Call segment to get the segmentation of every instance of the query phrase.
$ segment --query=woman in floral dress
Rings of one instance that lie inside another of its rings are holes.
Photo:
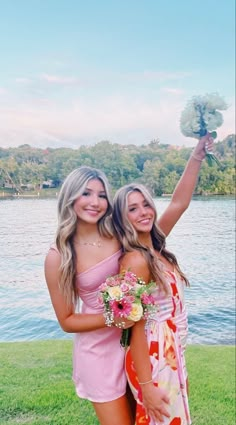
[[[149,319],[136,322],[131,331],[131,342],[126,354],[126,372],[131,389],[137,402],[136,417],[136,425],[191,425],[188,401],[187,374],[184,353],[186,345],[187,329],[187,316],[184,299],[184,286],[189,285],[188,279],[181,270],[174,254],[166,250],[166,238],[184,211],[183,205],[188,206],[195,186],[200,164],[205,155],[203,149],[200,156],[193,153],[175,190],[169,205],[158,220],[154,202],[148,191],[144,186],[137,184],[131,184],[123,187],[116,193],[114,201],[113,221],[124,252],[120,264],[120,270],[130,270],[147,283],[154,279],[156,283],[156,289],[154,293],[156,304],[156,312]],[[212,138],[208,134],[204,140],[212,143]]]

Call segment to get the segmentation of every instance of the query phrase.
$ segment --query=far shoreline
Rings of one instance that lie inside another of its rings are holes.
[[[22,193],[11,193],[3,191],[0,191],[0,199],[22,199],[26,198],[45,199],[53,199],[57,198],[60,190],[60,188],[59,187],[57,191],[50,191],[50,193],[47,192],[47,190],[40,191],[36,192]],[[231,198],[235,199],[235,195],[234,193],[230,194],[208,193],[195,193],[192,198],[208,198],[212,197],[217,198],[215,197],[223,198],[223,197],[227,198]],[[155,197],[155,199],[167,198],[171,198],[172,194],[164,193],[162,195],[158,196]]]

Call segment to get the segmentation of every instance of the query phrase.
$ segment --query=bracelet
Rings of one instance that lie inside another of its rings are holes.
[[[139,385],[143,385],[153,382],[152,378],[151,380],[144,382],[139,382]]]
[[[113,326],[114,322],[114,318],[113,313],[108,311],[109,312],[104,312],[103,317],[104,315],[105,321],[105,325],[109,327]]]
[[[192,153],[191,157],[200,162],[202,162],[204,158],[201,159],[196,156]]]

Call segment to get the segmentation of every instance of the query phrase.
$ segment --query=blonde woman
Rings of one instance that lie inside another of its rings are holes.
[[[189,160],[184,172],[173,194],[171,202],[158,220],[155,204],[148,191],[144,186],[136,184],[127,185],[118,190],[114,199],[113,222],[122,245],[124,253],[120,263],[120,270],[130,270],[143,279],[146,283],[153,279],[156,283],[156,289],[154,293],[156,300],[156,313],[147,321],[141,320],[132,327],[130,347],[126,354],[126,371],[129,383],[137,403],[136,418],[136,425],[187,425],[191,424],[188,401],[187,374],[184,353],[186,345],[187,331],[187,316],[184,299],[184,286],[188,285],[188,279],[181,270],[174,254],[166,250],[166,238],[185,210],[190,202],[200,168],[201,163],[205,156],[205,144],[212,146],[213,141],[209,134],[200,140]]]
[[[45,261],[45,275],[51,299],[59,324],[65,332],[75,333],[73,359],[73,378],[78,396],[91,401],[101,425],[132,425],[133,421],[126,393],[126,385],[127,381],[124,368],[124,350],[120,345],[121,328],[127,328],[133,325],[132,321],[118,320],[111,324],[103,314],[102,308],[98,301],[97,291],[100,284],[110,275],[118,273],[121,250],[120,244],[113,235],[113,229],[110,216],[112,210],[112,206],[107,179],[102,171],[86,167],[82,167],[73,171],[66,179],[60,191],[58,202],[58,225],[56,233],[56,243],[50,248]],[[77,312],[76,306],[79,297],[83,301],[81,311]]]

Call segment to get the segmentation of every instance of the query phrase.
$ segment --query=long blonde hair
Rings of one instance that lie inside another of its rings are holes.
[[[161,288],[167,291],[167,287],[163,273],[159,265],[158,259],[155,254],[154,249],[158,252],[171,263],[183,279],[188,286],[189,284],[188,280],[180,268],[175,255],[166,249],[166,237],[157,224],[157,211],[153,200],[149,192],[146,187],[140,184],[128,184],[119,189],[116,193],[114,198],[113,213],[112,215],[113,219],[113,223],[118,237],[123,247],[124,252],[139,251],[145,258],[152,278],[159,284]],[[154,212],[154,223],[151,232],[151,236],[153,248],[143,245],[139,240],[137,232],[128,219],[128,196],[133,192],[138,192],[142,194],[149,205],[150,205]]]
[[[77,298],[77,294],[75,282],[76,276],[76,253],[73,244],[73,239],[76,231],[77,223],[77,216],[74,210],[74,202],[81,196],[90,180],[95,179],[99,180],[104,186],[108,204],[107,210],[103,217],[98,221],[98,230],[101,236],[111,238],[113,235],[113,229],[111,221],[112,201],[109,184],[104,173],[100,170],[86,166],[83,166],[72,171],[66,178],[59,193],[57,210],[58,212],[58,224],[56,232],[56,246],[61,256],[61,260],[59,284],[60,288],[68,303],[75,303]]]

